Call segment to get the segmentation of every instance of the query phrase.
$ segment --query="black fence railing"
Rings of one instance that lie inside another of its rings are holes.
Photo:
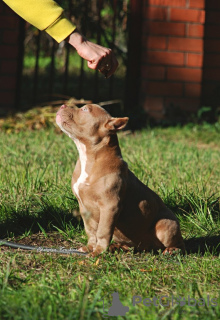
[[[72,47],[68,44],[64,42],[58,44],[44,32],[40,32],[35,28],[26,24],[24,40],[24,49],[23,64],[21,82],[21,88],[20,105],[27,108],[40,103],[62,98],[74,97],[78,99],[82,98],[96,102],[114,99],[124,99],[126,78],[127,61],[128,28],[127,24],[129,12],[129,0],[114,0],[110,1],[96,0],[67,0],[59,2],[65,9],[66,14],[88,39],[102,45],[113,49],[119,61],[119,67],[115,75],[109,79],[105,79],[104,76],[97,71],[90,70],[87,66],[86,61],[80,58]]]

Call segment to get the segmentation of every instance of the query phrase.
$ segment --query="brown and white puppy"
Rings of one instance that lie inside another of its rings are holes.
[[[66,133],[75,143],[79,153],[79,158],[76,164],[72,179],[72,189],[79,202],[80,212],[82,216],[88,238],[88,245],[79,249],[83,252],[90,251],[94,256],[103,252],[108,248],[112,239],[121,246],[134,247],[140,250],[155,250],[162,249],[166,252],[172,253],[173,250],[180,249],[184,252],[184,245],[178,221],[174,214],[166,207],[161,198],[139,180],[128,168],[127,163],[123,160],[116,133],[127,124],[128,118],[114,118],[101,107],[94,104],[90,104],[79,108],[75,107],[71,108],[64,105],[57,111],[56,121],[62,131]]]

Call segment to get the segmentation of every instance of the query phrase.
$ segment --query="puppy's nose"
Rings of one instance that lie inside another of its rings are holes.
[[[61,108],[62,109],[66,108],[67,106],[66,105],[62,105]]]

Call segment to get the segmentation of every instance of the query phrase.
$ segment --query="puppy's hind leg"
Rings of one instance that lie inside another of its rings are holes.
[[[181,250],[184,255],[185,251],[185,247],[181,233],[178,221],[177,220],[165,219],[161,219],[156,223],[155,227],[155,231],[156,237],[165,248],[163,252],[163,254],[169,253],[170,254],[174,253],[176,251]]]

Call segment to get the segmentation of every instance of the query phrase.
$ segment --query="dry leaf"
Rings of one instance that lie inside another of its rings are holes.
[[[152,272],[152,268],[148,269],[150,270],[142,269],[139,270],[142,272]]]
[[[99,264],[100,259],[98,258],[94,264],[97,265]]]

